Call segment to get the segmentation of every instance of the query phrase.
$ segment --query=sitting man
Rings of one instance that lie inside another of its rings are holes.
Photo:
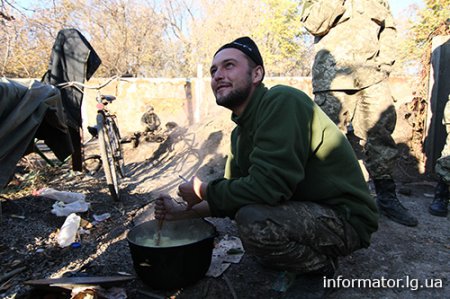
[[[267,89],[262,82],[265,72],[262,58],[256,44],[249,37],[243,37],[221,47],[215,54],[210,68],[212,88],[217,104],[232,111],[232,120],[237,124],[231,135],[231,151],[225,168],[225,177],[206,183],[195,177],[179,186],[179,194],[187,204],[186,208],[176,204],[170,196],[162,195],[156,200],[155,217],[167,221],[190,217],[229,217],[235,220],[242,242],[247,253],[254,255],[263,266],[293,274],[295,285],[310,287],[312,277],[318,288],[323,288],[323,276],[332,276],[337,265],[337,257],[347,255],[358,249],[369,246],[372,233],[377,230],[378,216],[375,200],[371,197],[361,169],[350,144],[337,127],[307,95],[298,89],[280,85]]]
[[[152,134],[156,132],[160,127],[161,122],[158,116],[154,111],[154,109],[150,104],[147,108],[146,112],[142,115],[141,120],[142,123],[145,127],[144,132]]]

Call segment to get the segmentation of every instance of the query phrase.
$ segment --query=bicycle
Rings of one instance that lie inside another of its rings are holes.
[[[123,151],[121,143],[120,131],[117,125],[117,116],[107,109],[107,105],[113,102],[117,98],[114,96],[101,94],[100,90],[114,80],[120,80],[120,76],[113,76],[104,83],[97,86],[92,86],[74,81],[58,84],[58,87],[65,88],[71,87],[75,88],[84,94],[82,87],[84,88],[97,90],[96,100],[97,104],[96,127],[88,127],[92,137],[88,142],[97,137],[100,151],[101,164],[96,170],[103,167],[109,191],[114,201],[118,201],[120,198],[119,177],[125,178]],[[86,157],[85,161],[92,159],[97,159],[98,155]]]

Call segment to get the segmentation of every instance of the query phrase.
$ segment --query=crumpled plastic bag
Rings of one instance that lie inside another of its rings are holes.
[[[59,217],[63,216],[67,216],[73,213],[81,212],[85,212],[89,209],[90,205],[91,204],[84,201],[79,200],[74,202],[68,203],[61,202],[59,201],[54,203],[52,207],[51,213],[52,213]]]
[[[84,194],[76,192],[66,191],[62,191],[56,190],[52,188],[43,188],[37,191],[33,194],[40,196],[56,200],[61,201],[65,203],[71,203],[77,201],[85,201],[86,196]]]
[[[56,190],[52,188],[43,188],[33,192],[33,196],[40,196],[51,199],[56,200],[52,207],[51,213],[52,213],[59,217],[63,216],[67,216],[73,213],[81,212],[85,212],[90,208],[90,204],[85,201],[86,195],[82,193],[68,191],[64,191]]]

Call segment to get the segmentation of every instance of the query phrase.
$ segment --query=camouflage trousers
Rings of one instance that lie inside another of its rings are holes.
[[[330,208],[311,202],[290,201],[277,206],[273,206],[257,204],[245,206],[238,211],[235,218],[241,239],[246,252],[255,256],[262,265],[272,269],[300,273],[305,273],[317,270],[327,265],[338,256],[345,256],[360,248],[360,238],[351,225]]]
[[[385,80],[381,82],[358,91],[331,91],[316,93],[314,100],[345,134],[347,131],[347,127],[351,124],[354,130],[354,135],[360,139],[359,143],[362,148],[364,163],[372,179],[388,179],[392,177],[392,172],[397,155],[397,146],[392,136],[396,123],[396,113],[388,82]]]
[[[443,122],[444,126],[445,124],[447,134],[446,141],[443,149],[441,153],[441,157],[436,160],[435,171],[442,179],[448,183],[450,183],[450,95],[444,109]]]

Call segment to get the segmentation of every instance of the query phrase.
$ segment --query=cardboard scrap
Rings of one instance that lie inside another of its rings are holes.
[[[232,263],[239,263],[243,256],[245,252],[243,248],[241,240],[238,237],[234,236],[225,235],[216,246],[213,250],[211,264],[205,276],[214,277],[218,277],[225,272]]]

